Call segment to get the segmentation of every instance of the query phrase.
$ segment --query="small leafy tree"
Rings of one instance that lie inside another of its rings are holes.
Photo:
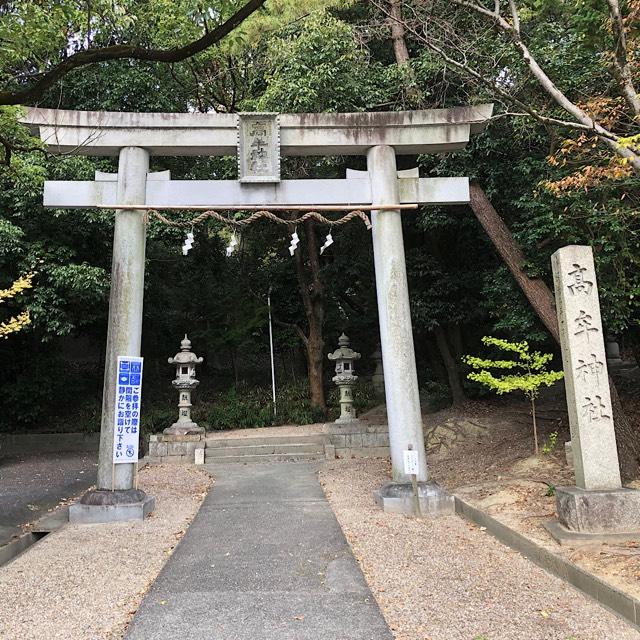
[[[4,322],[0,322],[0,338],[7,339],[10,334],[18,332],[31,322],[29,311],[26,310]],[[0,289],[0,305],[8,300],[13,298],[25,290],[32,287],[33,273],[30,273],[13,282],[9,288],[5,289]]]
[[[468,355],[463,357],[463,361],[475,370],[466,375],[468,379],[481,383],[500,395],[514,391],[522,391],[531,403],[535,450],[535,455],[539,453],[537,430],[535,400],[542,385],[550,386],[564,377],[563,371],[547,371],[546,364],[553,358],[553,354],[543,354],[537,351],[530,352],[528,341],[512,342],[485,335],[482,339],[483,345],[496,347],[501,350],[515,354],[516,358],[507,360],[493,360]],[[489,369],[505,370],[512,372],[501,375],[494,375]]]

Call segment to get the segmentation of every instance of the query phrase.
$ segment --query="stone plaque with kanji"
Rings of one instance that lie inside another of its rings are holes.
[[[280,181],[280,142],[279,115],[274,113],[241,113],[238,117],[238,159],[239,181],[243,183],[257,182],[262,183],[274,183]]]

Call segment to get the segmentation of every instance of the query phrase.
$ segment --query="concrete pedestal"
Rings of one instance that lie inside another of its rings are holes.
[[[173,427],[166,429],[163,434],[152,435],[149,440],[148,459],[144,459],[149,462],[168,463],[181,463],[192,464],[196,462],[196,451],[205,448],[205,440],[206,434],[204,428],[195,426],[203,431],[193,434],[181,434],[172,432]]]
[[[155,509],[155,499],[140,489],[110,491],[106,490],[97,490],[89,492],[83,496],[79,502],[69,507],[69,523],[74,524],[92,524],[136,520],[142,520]]]
[[[588,541],[598,542],[640,539],[640,491],[626,488],[593,491],[585,490],[575,486],[556,487],[556,506],[558,521],[549,523],[546,527],[550,534],[561,544],[569,544],[573,542]]]
[[[374,491],[374,498],[376,502],[385,512],[394,513],[411,514],[416,515],[414,491],[411,483],[405,483],[387,482],[379,489]],[[418,491],[420,510],[420,515],[430,517],[455,514],[455,499],[434,482],[418,482]]]

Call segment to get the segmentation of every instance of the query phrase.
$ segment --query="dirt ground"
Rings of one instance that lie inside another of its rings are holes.
[[[442,486],[553,552],[567,558],[629,594],[640,598],[640,543],[635,542],[575,547],[560,547],[542,526],[555,517],[554,487],[574,483],[574,475],[566,460],[564,445],[570,438],[564,397],[557,397],[541,401],[539,408],[539,443],[544,452],[537,457],[533,455],[533,437],[528,403],[507,402],[471,403],[425,416],[425,432],[432,476]],[[636,421],[640,418],[640,403],[631,398],[624,404],[629,416]],[[558,435],[555,447],[551,446],[554,432]],[[640,481],[635,481],[628,486],[640,488]]]

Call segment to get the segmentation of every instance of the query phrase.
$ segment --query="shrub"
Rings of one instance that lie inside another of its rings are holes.
[[[467,378],[484,385],[499,395],[516,391],[521,391],[530,400],[533,427],[535,455],[538,455],[539,450],[537,433],[536,412],[535,400],[542,385],[550,386],[563,377],[563,371],[548,371],[546,365],[553,359],[553,354],[545,354],[535,351],[530,351],[528,341],[512,342],[485,335],[482,339],[484,346],[493,346],[503,351],[515,354],[515,358],[508,360],[494,360],[467,355],[462,360],[474,370],[468,374]],[[498,375],[491,373],[490,369],[511,372]]]
[[[279,388],[276,395],[277,415],[273,415],[272,393],[270,387],[260,387],[231,389],[218,395],[205,411],[207,427],[212,430],[223,430],[239,428],[254,428],[286,424],[310,424],[336,418],[339,414],[338,390],[334,387],[328,392],[328,416],[312,407],[309,398],[309,391],[307,382],[299,382],[294,384],[288,384]],[[364,411],[375,404],[375,395],[371,386],[358,382],[354,391],[354,404],[358,412]],[[199,413],[203,413],[202,407]]]

